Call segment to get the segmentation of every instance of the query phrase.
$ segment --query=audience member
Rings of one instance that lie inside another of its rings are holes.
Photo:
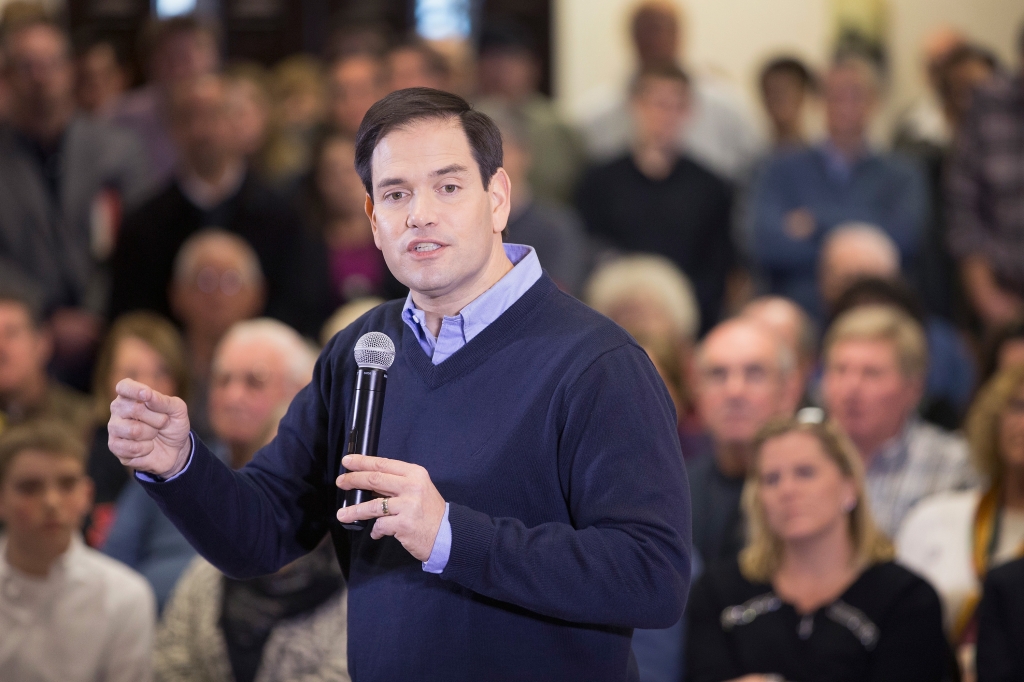
[[[825,77],[824,91],[828,136],[821,145],[774,156],[760,172],[751,199],[748,220],[752,238],[751,255],[770,291],[792,298],[813,315],[820,316],[822,309],[815,281],[820,249],[826,236],[836,225],[853,220],[879,225],[898,245],[904,267],[913,264],[927,213],[926,187],[919,170],[908,161],[870,150],[866,137],[867,127],[878,98],[877,76],[872,66],[861,58],[847,57],[835,63]]]
[[[967,297],[984,326],[991,328],[1014,320],[1024,314],[1024,211],[1020,210],[1020,197],[1024,189],[1024,175],[1018,171],[1024,164],[1024,146],[1018,142],[1024,138],[1024,118],[1020,114],[1020,103],[1024,97],[1024,74],[1013,76],[999,76],[976,92],[971,110],[955,138],[947,180],[949,247],[959,263]],[[1024,27],[1018,42],[1019,55],[1024,59]]]
[[[985,579],[984,594],[979,609],[979,620],[977,658],[978,681],[983,682],[1014,682],[1024,678],[1024,649],[1019,645],[1024,639],[1024,590],[1024,559],[1019,559],[991,571]]]
[[[235,63],[226,70],[225,77],[229,124],[236,138],[236,144],[250,166],[257,172],[263,173],[263,161],[268,141],[271,111],[269,84],[269,78],[263,67],[258,64],[250,62]]]
[[[999,73],[999,66],[995,57],[985,49],[971,44],[963,44],[953,48],[941,61],[934,65],[932,84],[940,96],[942,109],[938,110],[940,126],[930,134],[924,122],[920,123],[921,129],[912,126],[898,130],[894,145],[895,149],[915,157],[925,170],[931,198],[930,217],[922,243],[916,278],[928,311],[952,319],[964,318],[966,310],[963,292],[956,266],[947,246],[948,241],[946,195],[944,184],[950,153],[952,132],[961,128],[970,108],[974,91]]]
[[[750,524],[750,538],[739,559],[706,571],[693,590],[689,604],[688,679],[694,682],[793,680],[899,680],[909,682],[938,682],[946,678],[949,653],[942,631],[940,600],[927,582],[892,562],[893,550],[888,540],[873,522],[859,454],[835,425],[785,420],[766,427],[756,441],[742,503]]]
[[[111,42],[103,40],[93,40],[84,46],[76,57],[76,99],[78,106],[83,112],[96,116],[107,116],[116,102],[128,87],[128,74],[120,59],[116,49]]]
[[[535,161],[530,167],[527,176],[532,193],[541,199],[565,204],[570,202],[586,160],[582,137],[561,119],[552,101],[540,93],[540,65],[535,41],[525,27],[512,23],[485,25],[478,41],[477,70],[478,96],[485,101],[493,100],[512,108],[525,122],[529,148]]]
[[[209,421],[219,454],[230,465],[237,468],[245,464],[257,449],[268,441],[268,435],[296,393],[310,380],[316,356],[313,350],[295,331],[278,321],[266,318],[241,322],[231,328],[217,348],[209,392]],[[160,609],[164,607],[180,576],[195,556],[195,551],[141,487],[133,481],[123,492],[118,501],[116,518],[102,551],[134,568],[149,580],[155,592]]]
[[[691,125],[677,131],[680,147],[715,173],[734,182],[742,182],[760,154],[762,146],[751,116],[735,88],[714,75],[693,74],[693,115]],[[660,0],[644,1],[635,9],[630,22],[632,42],[637,55],[639,72],[678,66],[682,48],[682,20],[677,3]],[[603,162],[620,155],[628,150],[635,132],[628,101],[619,101],[592,117],[585,129],[589,154],[596,162]]]
[[[824,240],[818,269],[822,299],[829,317],[834,318],[851,307],[868,303],[895,305],[916,319],[925,330],[928,349],[929,363],[923,409],[936,423],[952,428],[957,427],[972,398],[977,374],[972,351],[952,324],[939,316],[926,314],[918,296],[902,282],[897,245],[882,231],[871,225],[859,223],[847,223],[837,226]]]
[[[146,86],[126,94],[115,105],[110,115],[111,120],[118,125],[134,131],[145,144],[154,178],[160,183],[170,180],[178,165],[179,149],[175,143],[173,131],[173,117],[168,110],[173,91],[184,83],[217,71],[220,62],[219,32],[215,25],[195,15],[187,15],[152,21],[139,36],[140,50],[143,54],[148,82]]]
[[[596,269],[585,285],[582,299],[592,308],[618,324],[633,336],[647,352],[668,389],[676,408],[684,457],[692,456],[704,441],[702,430],[693,411],[692,395],[685,376],[700,325],[700,313],[692,286],[684,274],[667,258],[648,254],[638,254],[617,258],[605,263]]]
[[[223,336],[237,323],[258,316],[264,309],[266,286],[257,255],[250,245],[238,236],[218,229],[207,229],[195,234],[184,243],[175,260],[173,277],[169,292],[172,309],[184,332],[192,390],[189,396],[190,420],[196,433],[203,438],[210,436],[206,399],[214,353]]]
[[[805,118],[807,99],[817,93],[817,83],[814,74],[799,58],[785,56],[772,59],[762,68],[759,81],[762,104],[770,121],[773,148],[777,151],[789,149],[798,149],[806,146]]]
[[[255,250],[266,278],[267,296],[266,313],[312,335],[316,333],[330,309],[326,264],[322,248],[315,248],[301,227],[301,220],[287,202],[265,186],[247,167],[231,129],[226,84],[219,76],[205,76],[175,89],[170,106],[175,138],[181,153],[181,164],[173,183],[126,218],[113,259],[112,314],[143,308],[170,316],[168,295],[175,255],[189,236],[205,227],[219,226],[244,238]]]
[[[45,311],[51,312],[56,354],[71,364],[92,349],[99,337],[106,294],[101,264],[108,258],[117,222],[96,220],[99,208],[131,207],[143,198],[150,185],[144,152],[133,135],[76,113],[73,88],[74,70],[68,38],[57,25],[41,19],[16,26],[3,36],[2,46],[13,99],[11,126],[0,126],[0,280],[27,279],[43,290]]]
[[[383,60],[377,53],[363,50],[344,54],[334,60],[328,68],[328,111],[330,124],[333,129],[353,139],[366,112],[373,104],[387,93],[386,65]]]
[[[330,133],[323,139],[315,158],[312,197],[307,204],[311,220],[326,245],[333,299],[337,305],[366,296],[399,297],[405,293],[388,270],[381,251],[377,247],[366,210],[367,192],[355,169],[355,146],[352,139],[337,133]]]
[[[164,614],[156,640],[154,668],[157,682],[192,682],[197,679],[266,682],[278,680],[306,680],[322,682],[348,682],[347,643],[347,596],[344,580],[329,542],[272,575],[248,580],[236,580],[226,576],[203,558],[196,558],[182,576]]]
[[[982,583],[988,570],[1024,555],[1024,367],[1013,367],[997,375],[981,392],[971,411],[966,428],[970,446],[977,468],[987,481],[987,488],[938,494],[922,501],[908,514],[897,536],[898,557],[903,564],[927,578],[943,598],[947,633],[958,650],[959,658],[966,671],[973,675],[974,647],[977,641],[977,608]]]
[[[706,330],[716,323],[721,313],[727,277],[734,261],[734,249],[730,236],[730,190],[726,183],[678,150],[677,139],[689,113],[690,89],[686,75],[675,66],[641,71],[633,85],[631,103],[637,127],[632,152],[591,170],[584,177],[577,196],[577,205],[591,234],[623,250],[654,252],[670,258],[685,272],[693,284],[700,304],[702,328]]]
[[[866,305],[850,310],[838,317],[827,332],[824,342],[822,392],[828,413],[848,434],[860,454],[866,470],[867,487],[876,524],[890,537],[894,536],[906,514],[923,498],[939,492],[966,489],[976,484],[976,476],[968,460],[967,446],[963,439],[917,418],[916,409],[923,395],[928,363],[926,340],[920,325],[904,312],[890,306]]]
[[[0,289],[0,419],[9,424],[17,424],[40,418],[48,418],[62,423],[84,438],[91,430],[93,419],[91,405],[87,397],[55,381],[47,375],[46,368],[52,356],[53,338],[50,328],[42,321],[38,300],[30,294],[12,288]]]
[[[939,25],[925,35],[920,48],[921,62],[929,88],[900,115],[895,125],[894,147],[906,149],[925,145],[940,148],[947,147],[952,138],[955,128],[947,114],[947,103],[942,93],[943,73],[950,55],[967,44],[967,38],[961,30],[948,25]]]
[[[389,76],[389,90],[393,91],[413,87],[425,87],[452,92],[452,69],[446,57],[423,40],[415,37],[410,37],[394,45],[387,53],[387,69]]]
[[[740,312],[741,316],[753,319],[768,327],[788,346],[796,362],[795,369],[800,390],[805,394],[818,363],[818,330],[808,314],[799,306],[791,300],[777,296],[762,296],[749,301]]]
[[[287,186],[305,175],[311,167],[315,141],[320,134],[326,109],[326,89],[322,66],[319,61],[309,55],[299,54],[286,58],[273,68],[270,81],[272,116],[271,128],[266,149],[262,158],[262,170],[270,181],[280,186]]]
[[[525,244],[535,248],[542,266],[561,288],[570,293],[578,292],[588,269],[589,245],[579,215],[568,206],[535,195],[529,178],[534,162],[527,121],[518,109],[498,104],[485,105],[476,107],[495,121],[502,135],[503,153],[503,167],[508,174],[512,185],[512,208],[507,227],[508,238],[511,242]]]
[[[748,318],[740,317],[721,323],[709,332],[697,352],[693,369],[695,397],[699,415],[711,437],[708,448],[688,464],[693,525],[693,544],[707,564],[736,558],[746,538],[746,525],[740,509],[741,492],[753,455],[755,437],[762,427],[773,418],[793,416],[802,391],[791,348],[768,327]]]
[[[128,481],[129,473],[109,450],[107,424],[110,414],[110,404],[116,396],[115,387],[118,381],[128,378],[143,382],[167,395],[189,396],[189,373],[184,344],[178,331],[168,320],[146,311],[124,314],[114,322],[99,351],[95,369],[93,387],[95,423],[87,468],[87,472],[95,487],[94,500],[85,536],[89,546],[103,547],[115,517],[117,500]]]
[[[5,528],[0,540],[0,679],[48,682],[83,682],[101,680],[108,682],[146,682],[152,678],[151,662],[155,616],[152,592],[139,574],[85,546],[77,533],[91,503],[92,486],[85,472],[85,450],[81,441],[58,422],[39,421],[6,430],[0,438],[0,518]]]

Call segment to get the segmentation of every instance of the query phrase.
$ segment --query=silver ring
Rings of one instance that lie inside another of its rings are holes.
[[[382,498],[382,514],[385,516],[389,515],[389,506],[388,506],[390,498]]]

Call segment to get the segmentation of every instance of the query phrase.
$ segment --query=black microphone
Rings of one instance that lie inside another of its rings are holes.
[[[379,332],[370,332],[359,338],[353,351],[358,367],[353,395],[352,412],[346,454],[361,454],[376,457],[378,445],[387,376],[387,372],[395,358],[395,345],[388,336]],[[346,491],[342,504],[342,508],[359,504],[373,498],[372,491],[354,489]],[[368,524],[364,519],[341,525],[348,530],[361,530]]]

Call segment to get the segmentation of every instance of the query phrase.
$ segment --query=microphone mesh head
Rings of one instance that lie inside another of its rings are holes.
[[[391,339],[385,334],[378,332],[370,332],[359,338],[354,348],[354,356],[359,367],[366,367],[387,370],[392,364],[395,358],[395,346]]]

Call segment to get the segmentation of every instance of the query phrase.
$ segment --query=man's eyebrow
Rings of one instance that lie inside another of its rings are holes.
[[[430,176],[436,177],[453,174],[457,174],[467,172],[468,168],[460,164],[452,164],[432,172]]]
[[[377,183],[377,189],[383,189],[394,186],[405,184],[407,182],[401,178],[386,178]]]

